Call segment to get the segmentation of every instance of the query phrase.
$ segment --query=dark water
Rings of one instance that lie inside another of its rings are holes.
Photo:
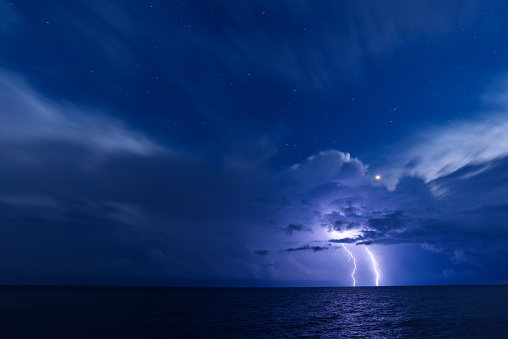
[[[508,338],[508,286],[448,286],[444,287],[381,287],[329,288],[193,288],[185,289],[135,288],[32,287],[0,287],[0,338],[218,338],[243,338],[247,337],[268,338],[341,338]]]

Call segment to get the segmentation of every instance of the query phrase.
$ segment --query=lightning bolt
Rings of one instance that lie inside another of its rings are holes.
[[[356,283],[355,277],[354,277],[356,270],[356,259],[353,255],[351,251],[349,250],[348,249],[344,243],[342,245],[345,250],[348,254],[349,256],[349,260],[353,259],[354,267],[352,272],[351,275],[353,282],[353,287],[355,287]]]
[[[373,255],[370,251],[366,245],[365,244],[365,248],[370,257],[373,264],[374,270],[376,274],[376,286],[379,286],[379,281],[380,275],[377,262],[376,261]]]

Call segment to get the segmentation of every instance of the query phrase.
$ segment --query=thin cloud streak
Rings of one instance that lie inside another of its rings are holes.
[[[446,126],[440,126],[421,131],[408,140],[406,147],[400,153],[393,156],[392,165],[383,171],[383,181],[391,191],[395,188],[400,177],[409,176],[423,178],[427,183],[458,171],[467,166],[478,166],[475,172],[470,172],[463,179],[480,174],[489,169],[489,163],[495,160],[500,159],[508,155],[508,117],[508,105],[500,112],[487,114],[482,112],[481,118],[477,116],[452,123]]]
[[[112,154],[117,153],[127,153],[146,156],[168,151],[142,134],[130,129],[120,120],[95,112],[90,108],[81,108],[69,103],[58,103],[48,99],[41,95],[18,76],[0,69],[0,117],[2,121],[0,128],[0,143],[14,143],[49,141],[60,141],[80,144],[98,153]]]

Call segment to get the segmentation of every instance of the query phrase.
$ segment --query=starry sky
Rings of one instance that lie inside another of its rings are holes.
[[[59,1],[0,0],[0,284],[47,284],[181,286],[353,286],[375,286],[378,271],[379,285],[474,284],[508,284],[508,33],[508,4],[504,1],[359,0],[355,1],[264,0],[254,1],[215,0],[211,1],[115,0]]]

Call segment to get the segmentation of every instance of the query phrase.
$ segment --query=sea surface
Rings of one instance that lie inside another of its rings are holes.
[[[0,338],[508,338],[508,286],[466,286],[315,288],[127,288],[105,287],[24,287],[2,286],[0,290]]]

